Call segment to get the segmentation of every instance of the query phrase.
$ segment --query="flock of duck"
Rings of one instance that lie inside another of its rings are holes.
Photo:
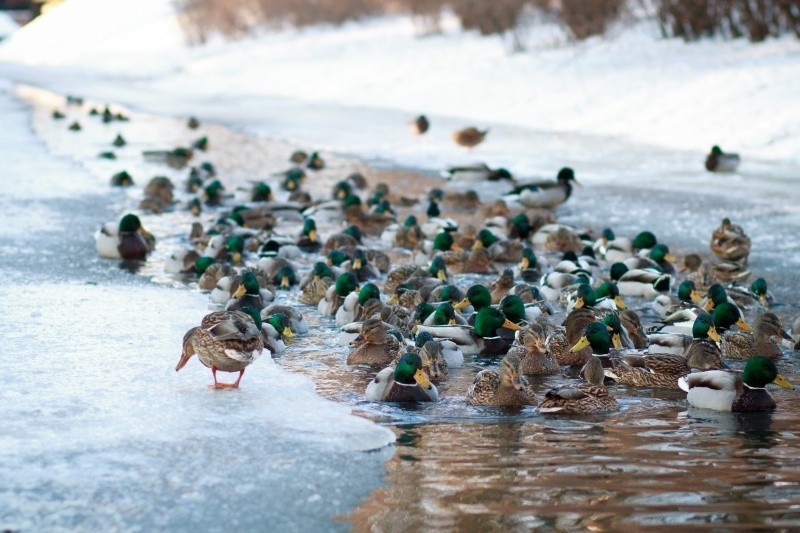
[[[800,348],[771,310],[767,281],[758,277],[748,286],[750,241],[742,227],[725,218],[709,238],[712,257],[690,252],[678,265],[668,246],[648,230],[626,238],[607,228],[597,232],[557,223],[553,208],[568,200],[577,181],[573,170],[565,166],[552,181],[520,183],[506,170],[480,165],[448,169],[446,179],[466,184],[509,179],[514,188],[494,202],[482,202],[476,192],[433,188],[423,197],[403,196],[382,182],[371,188],[363,176],[356,173],[337,181],[327,198],[312,198],[307,186],[326,165],[319,153],[292,152],[286,169],[231,196],[211,161],[190,165],[209,146],[205,135],[189,146],[144,152],[144,158],[186,171],[183,184],[155,176],[143,189],[142,212],[186,209],[196,216],[213,211],[213,224],[192,223],[185,246],[174,251],[164,266],[168,272],[191,275],[216,308],[184,335],[178,371],[195,355],[212,372],[214,388],[237,388],[247,367],[263,354],[278,355],[288,349],[286,340],[309,332],[301,311],[327,316],[340,327],[339,342],[348,353],[345,365],[368,365],[376,373],[363,394],[369,402],[435,402],[440,398],[436,384],[448,380],[448,370],[479,358],[489,366],[476,374],[465,398],[470,405],[537,406],[540,412],[585,413],[618,410],[616,385],[683,389],[691,406],[727,411],[758,411],[776,407],[766,385],[792,386],[776,370],[775,360],[783,356],[783,345]],[[146,231],[136,213],[125,213],[119,220],[103,224],[95,236],[98,253],[105,258],[144,261],[154,249],[156,237]],[[580,374],[537,398],[530,381],[541,376],[559,376],[570,367],[581,369]],[[455,142],[470,149],[485,139],[488,131],[468,128],[452,134]],[[627,304],[649,307],[657,319],[644,327],[640,315]],[[89,111],[107,123],[129,119],[106,109]],[[413,134],[424,135],[431,123],[422,115],[409,125]],[[124,170],[111,177],[114,186],[131,186],[134,180]],[[299,305],[274,304],[277,291],[288,291]],[[220,383],[216,372],[238,373],[234,383]],[[744,320],[743,308],[759,311],[752,327]],[[743,372],[732,371],[725,362],[747,359]],[[324,239],[316,224],[335,228]],[[127,141],[119,134],[112,144],[119,149]],[[186,127],[197,130],[200,122],[192,117]],[[457,220],[466,211],[472,218],[460,224]],[[52,117],[63,120],[65,114],[55,110]],[[113,150],[99,155],[114,160]],[[717,147],[708,157],[724,155]],[[399,221],[400,209],[411,214]],[[483,226],[473,225],[478,213]],[[81,130],[78,120],[69,129]]]

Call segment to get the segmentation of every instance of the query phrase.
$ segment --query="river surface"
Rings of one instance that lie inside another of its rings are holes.
[[[86,117],[88,107],[64,108],[62,96],[23,86],[12,93],[31,108],[10,100],[5,104],[19,121],[25,113],[44,146],[15,148],[6,140],[6,157],[22,160],[0,211],[3,224],[3,317],[1,335],[15,361],[2,379],[7,431],[1,436],[0,526],[16,530],[69,529],[239,529],[395,531],[418,530],[636,530],[659,526],[721,529],[800,528],[800,410],[796,391],[774,390],[779,408],[771,415],[737,415],[689,409],[681,392],[613,387],[622,409],[611,415],[567,417],[540,414],[531,408],[507,410],[466,406],[463,396],[477,370],[495,362],[470,359],[441,386],[439,404],[407,407],[366,403],[362,392],[374,373],[344,365],[348,348],[338,346],[334,321],[303,307],[311,333],[293,340],[274,364],[257,360],[235,394],[208,391],[209,372],[195,361],[178,374],[173,371],[183,333],[209,310],[207,297],[190,281],[164,273],[164,261],[175,248],[186,243],[191,216],[182,210],[143,217],[143,224],[160,239],[156,252],[136,273],[96,257],[90,235],[100,224],[138,205],[142,187],[153,174],[167,175],[180,184],[186,173],[141,161],[141,150],[175,146],[207,134],[211,146],[207,155],[231,189],[286,168],[289,152],[323,145],[328,168],[308,184],[313,197],[327,197],[333,182],[358,169],[373,183],[384,181],[411,194],[423,194],[431,185],[445,186],[433,171],[445,161],[436,159],[377,156],[380,134],[399,113],[319,107],[299,117],[300,103],[274,107],[268,133],[233,117],[191,132],[178,119],[115,107],[131,116],[131,122],[103,125]],[[739,174],[717,177],[698,169],[703,157],[608,139],[499,128],[510,158],[526,148],[529,170],[539,165],[558,169],[556,149],[586,183],[557,212],[559,221],[599,229],[608,225],[624,236],[649,228],[678,252],[706,252],[711,232],[725,215],[743,226],[753,239],[750,270],[768,279],[777,303],[774,309],[788,329],[799,313],[800,286],[795,276],[800,259],[800,170],[772,162],[753,162]],[[800,382],[797,353],[788,349],[777,366],[792,383]],[[129,140],[114,163],[96,158],[119,132]],[[124,168],[135,177],[136,187],[124,191],[108,189],[109,176]],[[375,124],[375,130],[344,128],[345,150],[331,128],[347,115],[350,124]],[[541,395],[567,376],[534,381]],[[340,228],[339,222],[318,222],[323,238]],[[280,292],[277,300],[296,305],[297,291]],[[65,128],[76,117],[86,126],[78,135]],[[66,122],[49,118],[53,108],[68,110]],[[380,427],[392,430],[397,443],[387,447]],[[629,301],[647,319],[648,301]],[[349,408],[378,425],[353,422]],[[462,285],[493,279],[471,275]],[[209,224],[218,213],[206,211],[201,222]],[[319,403],[309,382],[321,396],[335,402]]]

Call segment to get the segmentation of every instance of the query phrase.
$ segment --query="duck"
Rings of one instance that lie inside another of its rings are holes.
[[[380,291],[376,285],[372,283],[367,283],[356,290],[352,290],[344,299],[341,306],[336,310],[335,316],[336,324],[340,326],[353,322],[360,316],[362,307],[366,301],[373,298],[380,300]]]
[[[276,303],[278,304],[272,304],[262,310],[262,317],[268,317],[274,314],[279,314],[283,315],[288,319],[290,328],[293,334],[298,335],[303,335],[308,333],[309,327],[303,315],[295,306],[291,305]]]
[[[669,353],[678,355],[682,355],[686,354],[694,340],[703,341],[710,339],[716,345],[721,339],[714,323],[711,315],[701,310],[693,321],[690,329],[691,335],[678,331],[664,331],[654,332],[648,335],[648,342],[647,351],[654,354],[661,353]],[[716,351],[720,351],[717,346]]]
[[[500,302],[515,285],[513,269],[505,268],[498,277],[491,282],[489,287],[492,303],[496,304]]]
[[[564,167],[559,170],[555,181],[542,181],[526,183],[518,185],[506,196],[515,200],[526,208],[546,208],[551,209],[567,201],[570,197],[572,193],[572,183],[580,185],[575,176],[574,170],[569,167]]]
[[[482,406],[498,406],[505,407],[537,405],[532,387],[520,371],[521,362],[518,356],[509,353],[501,361],[499,371],[485,369],[478,372],[466,394],[466,400],[469,405]]]
[[[684,280],[693,282],[698,290],[705,290],[712,284],[719,281],[716,275],[713,267],[711,263],[705,262],[699,254],[695,253],[688,253],[683,258],[682,264],[678,269],[678,273],[683,276]]]
[[[512,174],[505,168],[500,167],[496,169],[492,169],[486,163],[478,163],[474,165],[451,167],[440,173],[442,177],[452,182],[459,183],[480,183],[488,181],[513,180]]]
[[[425,237],[418,223],[417,217],[413,215],[409,215],[402,225],[396,223],[389,226],[381,233],[381,241],[395,247],[404,248],[410,250],[418,250],[424,242]]]
[[[729,299],[733,300],[736,305],[740,307],[748,307],[755,301],[765,308],[769,308],[775,300],[768,289],[768,283],[762,276],[754,280],[748,288],[735,284],[731,285],[727,288]]]
[[[449,368],[452,366],[463,366],[463,355],[451,341],[436,341],[426,334],[418,336],[416,344],[421,345],[419,349],[419,355],[422,359],[423,369],[433,383],[440,383],[449,379]],[[458,365],[451,365],[448,360],[458,363]]]
[[[656,296],[652,303],[652,309],[661,319],[662,323],[669,324],[686,320],[694,320],[697,315],[697,306],[701,304],[702,300],[696,286],[695,282],[687,279],[681,282],[677,291],[677,299],[673,299],[669,294],[660,294]]]
[[[328,288],[332,285],[335,277],[329,266],[325,262],[319,261],[314,264],[310,273],[300,283],[300,289],[301,293],[298,297],[298,301],[303,304],[316,306],[324,298]]]
[[[668,354],[637,354],[624,353],[620,357],[611,359],[613,368],[605,370],[605,376],[611,378],[619,384],[638,387],[649,387],[678,388],[677,380],[691,371],[686,360],[682,355]]]
[[[203,365],[211,369],[215,389],[238,388],[245,369],[262,354],[264,347],[259,327],[251,316],[241,311],[216,311],[203,316],[200,326],[189,329],[183,338],[182,353],[175,370],[178,371],[183,368],[192,356],[196,354]],[[218,382],[216,374],[218,370],[239,373],[237,380],[231,384]]]
[[[490,129],[480,130],[475,127],[467,127],[453,132],[452,137],[453,140],[457,145],[468,148],[470,150],[484,141]]]
[[[766,357],[754,356],[748,360],[741,374],[719,370],[692,373],[679,379],[680,388],[687,392],[687,401],[691,407],[730,412],[755,412],[775,409],[777,405],[774,399],[766,389],[766,384],[773,383],[783,388],[792,389],[792,384],[779,374],[773,361]]]
[[[456,313],[452,304],[448,301],[444,302],[441,302],[435,309],[421,324],[425,326],[435,326],[458,325],[466,326],[469,325],[466,319],[459,314]]]
[[[381,273],[377,266],[372,263],[367,257],[365,250],[361,248],[358,248],[354,251],[352,259],[346,262],[341,265],[344,270],[355,274],[359,281],[366,281],[380,277]]]
[[[525,375],[545,376],[559,374],[561,373],[560,367],[557,362],[550,353],[546,350],[545,345],[546,334],[542,327],[538,324],[532,324],[520,330],[516,334],[516,344],[507,352],[511,355],[516,355],[520,360],[520,372]]]
[[[350,272],[345,272],[337,277],[333,285],[329,287],[323,299],[319,300],[318,307],[319,313],[324,316],[334,316],[343,303],[345,298],[354,291],[358,291],[358,281],[355,275]]]
[[[485,228],[479,231],[473,247],[482,247],[487,249],[492,261],[504,263],[515,263],[522,260],[522,254],[523,246],[521,242],[517,240],[502,240],[488,229]]]
[[[709,245],[712,253],[716,257],[721,260],[735,262],[742,262],[746,267],[751,247],[751,240],[745,233],[743,229],[740,225],[732,223],[730,219],[726,217],[721,222],[720,226],[713,231]]]
[[[753,328],[746,322],[739,309],[733,304],[729,302],[722,302],[714,308],[712,316],[715,326],[718,332],[725,332],[734,325],[745,331],[752,331]]]
[[[223,279],[236,275],[236,271],[232,266],[225,263],[214,262],[213,258],[202,256],[196,261],[196,265],[206,262],[210,259],[212,263],[203,268],[198,282],[198,286],[201,290],[208,291],[214,290]],[[218,302],[224,304],[230,297],[230,291],[228,290],[224,298]]]
[[[429,119],[423,114],[419,115],[409,123],[409,129],[413,135],[421,135],[427,132],[430,126]]]
[[[395,367],[387,367],[380,371],[367,386],[365,393],[366,400],[373,402],[437,402],[439,398],[437,389],[422,369],[422,360],[418,354],[408,352],[402,355]]]
[[[713,319],[708,313],[702,313],[696,318],[692,331],[692,339],[690,343],[683,353],[689,367],[694,370],[698,370],[702,371],[714,369],[727,368],[722,359],[722,352],[718,344],[721,339],[713,323]]]
[[[619,273],[616,279],[620,295],[639,297],[652,299],[658,295],[669,292],[672,286],[673,278],[670,274],[665,273],[659,270],[647,268],[631,270],[624,266],[624,263],[615,263],[612,267],[615,265],[623,265],[618,267],[614,270]]]
[[[717,145],[713,145],[705,161],[705,167],[708,172],[735,172],[740,164],[740,154],[723,152],[721,148]]]
[[[633,250],[631,240],[622,236],[617,236],[611,228],[604,228],[601,233],[601,236],[593,245],[594,250],[598,253],[609,263],[622,262],[633,256]]]
[[[741,360],[749,359],[752,355],[760,355],[772,359],[780,358],[783,354],[780,345],[772,339],[779,338],[792,340],[791,336],[784,330],[780,320],[776,314],[768,311],[761,314],[754,320],[752,332],[742,331],[726,331],[722,338],[722,351],[727,358]]]
[[[507,319],[500,310],[492,307],[485,307],[476,313],[474,326],[429,326],[421,325],[417,326],[417,333],[426,331],[432,335],[435,340],[450,340],[458,346],[464,355],[481,355],[485,356],[504,355],[508,350],[511,343],[505,338],[499,335],[498,330],[503,328],[515,331],[522,328]]]
[[[541,413],[586,414],[617,411],[619,407],[617,400],[609,394],[608,390],[604,385],[604,371],[602,363],[596,356],[590,356],[581,370],[581,374],[587,383],[578,386],[570,385],[549,389],[537,410]]]
[[[132,213],[127,213],[116,223],[110,222],[102,225],[100,229],[94,234],[96,248],[100,257],[112,259],[139,260],[145,260],[155,247],[155,238],[143,228],[139,217]]]
[[[238,286],[225,305],[225,309],[230,311],[239,310],[243,307],[253,307],[259,310],[264,309],[267,303],[274,299],[274,295],[266,289],[262,289],[258,278],[253,271],[247,270],[242,273]]]
[[[556,329],[549,334],[545,343],[548,351],[560,365],[581,366],[585,363],[587,357],[593,352],[599,355],[608,353],[611,341],[605,325],[600,324],[587,330],[588,326],[598,321],[592,310],[587,308],[575,308],[567,315],[562,328]],[[580,343],[578,350],[573,348]],[[587,349],[591,344],[592,350]]]
[[[294,334],[291,327],[291,323],[288,316],[280,312],[270,313],[261,312],[256,311],[262,317],[266,315],[266,320],[263,319],[261,331],[262,339],[265,348],[269,350],[274,356],[283,353],[286,347],[283,338],[293,338]],[[251,308],[242,309],[252,315]]]
[[[319,241],[315,219],[307,216],[304,221],[300,236],[297,241],[297,245],[300,250],[307,253],[317,253],[321,248],[321,242]]]
[[[382,320],[376,317],[365,320],[362,325],[360,334],[349,344],[354,347],[347,358],[347,365],[354,365],[361,364],[372,366],[384,366],[390,364],[396,357],[400,346],[399,342],[395,336],[389,333]]]

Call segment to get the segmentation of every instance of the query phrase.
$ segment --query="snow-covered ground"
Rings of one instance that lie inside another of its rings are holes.
[[[655,23],[644,21],[631,28],[611,30],[609,37],[569,44],[558,29],[543,24],[531,26],[528,53],[510,54],[500,38],[461,32],[454,17],[444,17],[444,34],[419,39],[410,18],[399,17],[349,24],[342,28],[311,28],[298,32],[270,32],[234,43],[215,40],[202,47],[186,48],[169,0],[116,1],[70,0],[21,30],[0,47],[0,61],[12,75],[59,89],[84,87],[103,99],[117,96],[129,103],[152,107],[151,100],[170,101],[176,114],[190,109],[211,119],[217,106],[249,106],[249,119],[270,134],[280,130],[259,112],[259,102],[281,99],[358,109],[393,110],[402,122],[395,126],[405,134],[404,122],[421,111],[434,117],[430,138],[423,146],[377,142],[366,149],[405,164],[427,167],[458,159],[460,153],[449,140],[452,128],[467,124],[621,137],[629,141],[696,153],[699,159],[714,143],[752,159],[800,161],[800,41],[793,36],[754,45],[744,40],[686,42],[658,39]],[[521,145],[513,154],[504,149],[502,136],[492,134],[476,153],[495,164],[506,164],[521,172],[542,171]],[[332,127],[321,136],[329,147],[338,149],[337,136],[343,128]],[[125,80],[113,96],[103,84]]]

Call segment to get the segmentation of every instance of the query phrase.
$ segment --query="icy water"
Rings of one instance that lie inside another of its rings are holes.
[[[9,430],[0,435],[0,527],[15,529],[239,529],[395,531],[406,530],[597,530],[667,526],[721,529],[765,527],[800,528],[800,414],[795,391],[773,390],[780,408],[772,415],[736,415],[688,409],[680,391],[613,388],[623,408],[610,416],[570,417],[537,414],[533,409],[506,410],[468,407],[462,398],[478,368],[495,364],[494,360],[470,360],[441,387],[439,404],[411,407],[366,403],[362,393],[373,373],[344,365],[348,349],[337,344],[334,321],[303,307],[311,332],[292,341],[274,365],[260,359],[248,371],[238,392],[209,391],[209,372],[195,361],[177,375],[173,370],[183,333],[208,311],[208,298],[184,279],[164,273],[163,262],[176,247],[185,244],[191,217],[182,211],[143,217],[144,225],[160,238],[155,254],[136,274],[97,258],[90,237],[97,225],[138,204],[142,187],[152,175],[167,175],[180,184],[186,172],[142,162],[140,150],[171,147],[208,134],[211,146],[203,157],[214,162],[226,184],[245,184],[286,168],[289,152],[323,141],[313,124],[335,124],[344,111],[320,108],[280,131],[286,110],[277,110],[270,134],[298,140],[306,132],[305,144],[281,142],[206,123],[197,131],[186,130],[183,120],[133,113],[130,122],[104,126],[85,117],[87,107],[70,109],[67,121],[53,122],[49,113],[64,100],[52,94],[26,87],[17,94],[32,105],[34,129],[56,161],[40,147],[33,176],[13,182],[13,194],[0,204],[3,221],[2,310],[6,320],[0,332],[14,359],[0,391]],[[561,221],[597,229],[609,225],[626,236],[648,227],[678,252],[706,251],[710,234],[724,215],[743,225],[753,238],[751,269],[769,280],[777,302],[775,309],[788,329],[798,313],[800,287],[794,277],[800,252],[797,170],[756,162],[741,174],[723,177],[705,175],[690,154],[675,154],[613,140],[557,136],[523,137],[521,130],[500,130],[512,147],[528,146],[535,158],[559,149],[587,182],[557,213]],[[349,151],[367,156],[371,169],[355,158],[324,151],[329,169],[313,177],[311,194],[326,198],[332,184],[354,170],[417,195],[439,182],[429,174],[386,170],[389,162],[369,156],[379,135],[348,133]],[[109,176],[125,167],[138,183],[127,191],[108,191]],[[95,158],[119,132],[129,141],[113,163]],[[800,383],[797,354],[789,349],[778,365],[784,377]],[[349,115],[385,128],[386,114],[348,110]],[[340,227],[336,221],[318,221],[323,238]],[[541,393],[567,377],[535,382]],[[65,129],[78,116],[85,127],[78,135]],[[347,413],[350,408],[378,424],[358,423]],[[397,441],[388,447],[380,427],[392,429]],[[278,300],[296,304],[296,292],[279,293]],[[316,400],[308,377],[320,395],[340,405]],[[629,302],[646,316],[648,302]],[[214,211],[202,214],[204,225],[216,219]],[[12,105],[18,120],[26,109]]]

